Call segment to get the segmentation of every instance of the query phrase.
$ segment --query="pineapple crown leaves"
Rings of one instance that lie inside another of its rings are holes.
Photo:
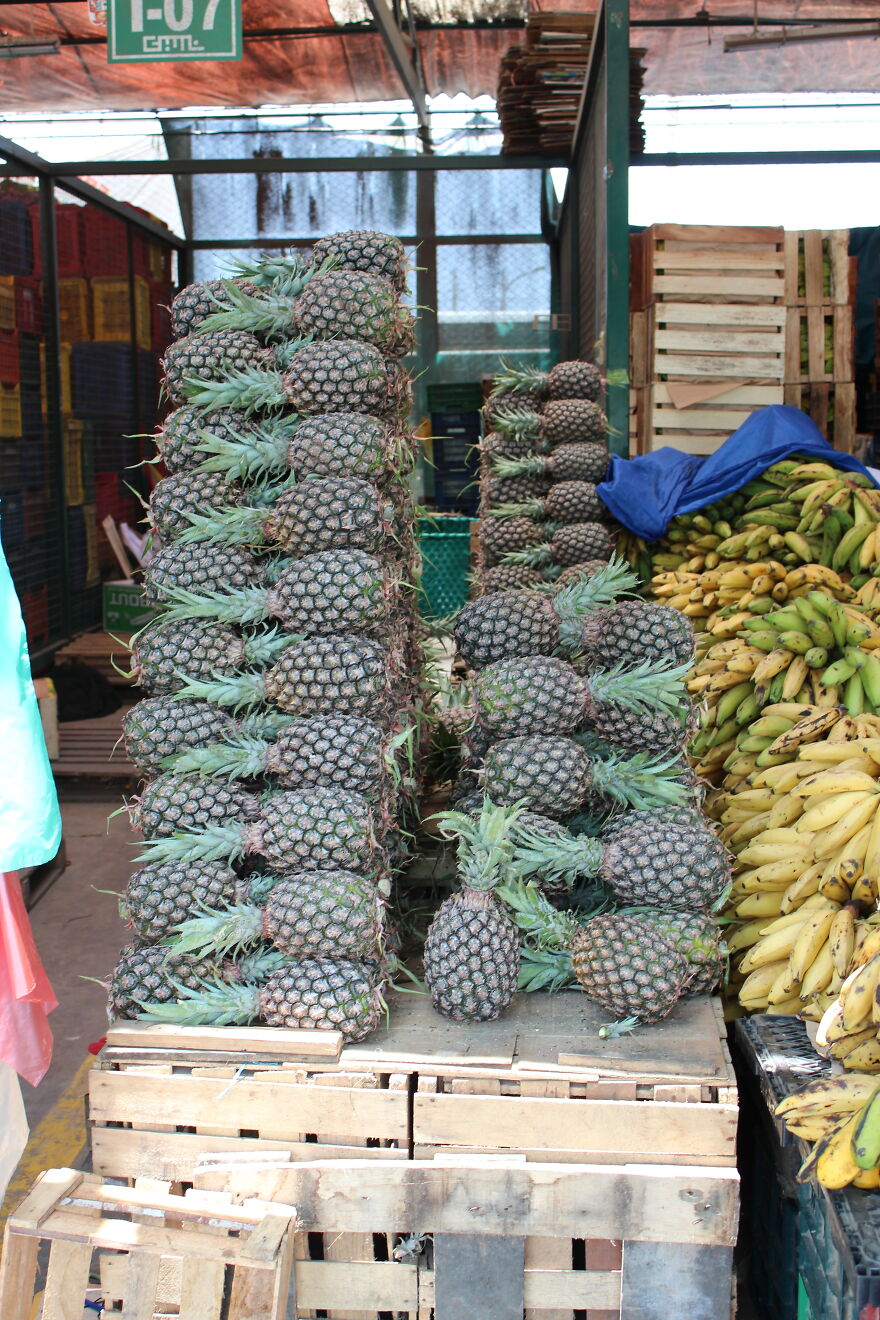
[[[199,979],[198,986],[192,988],[172,979],[172,983],[177,993],[177,1003],[152,1004],[135,998],[142,1011],[139,1017],[148,1020],[156,1019],[182,1025],[228,1025],[245,1023],[259,1016],[259,989],[250,983],[218,983]]]
[[[235,903],[220,911],[201,905],[197,909],[199,915],[190,918],[173,928],[175,933],[166,942],[174,953],[185,953],[196,952],[214,955],[237,954],[262,938],[263,920],[261,909],[253,904],[245,903]]]
[[[494,429],[501,434],[524,440],[538,438],[540,423],[540,415],[531,409],[511,406],[503,409],[499,409],[495,416],[493,423]]]
[[[479,891],[489,891],[497,886],[508,869],[514,852],[514,840],[512,829],[521,809],[519,804],[512,807],[496,807],[487,796],[483,801],[479,816],[453,811],[439,813],[433,818],[438,822],[440,834],[446,838],[454,838],[458,840],[457,855],[460,878],[466,888]]]
[[[180,391],[190,405],[210,412],[225,407],[249,413],[259,409],[274,410],[283,408],[287,401],[282,375],[279,367],[263,367],[255,365],[248,368],[231,370],[225,373],[223,379],[209,381],[198,377],[184,376],[179,385]]]
[[[237,861],[246,853],[246,822],[234,820],[224,825],[212,825],[199,830],[188,832],[179,831],[172,835],[144,841],[137,860],[151,862],[194,861],[198,860],[217,861]]]
[[[258,506],[220,506],[206,512],[185,511],[190,527],[180,534],[177,539],[180,544],[191,544],[207,541],[217,542],[227,545],[249,545],[258,546],[264,544],[267,538],[266,526],[267,508]]]
[[[552,992],[567,988],[575,983],[570,951],[573,936],[578,924],[573,914],[556,910],[535,884],[516,880],[508,880],[497,889],[498,896],[522,934],[519,988],[528,992],[542,990]]]
[[[161,764],[180,773],[191,772],[210,777],[223,777],[230,780],[242,778],[256,778],[265,773],[268,749],[272,746],[271,740],[242,734],[209,746],[193,748],[163,758]]]
[[[689,699],[684,681],[691,668],[689,664],[675,665],[667,661],[652,661],[647,660],[632,668],[622,661],[610,669],[593,671],[585,681],[592,701],[596,705],[614,705],[635,712],[667,711],[682,718],[682,727],[686,725]]]
[[[246,626],[261,622],[269,616],[268,598],[270,589],[258,585],[223,592],[217,591],[193,592],[183,587],[163,586],[162,618],[166,621],[197,618],[206,618],[217,622],[236,623]],[[282,634],[285,643],[276,647],[268,643],[264,652],[259,646],[244,649],[249,659],[253,653],[255,659],[270,659],[292,641],[290,634]]]
[[[561,622],[570,623],[581,620],[596,610],[613,603],[621,597],[635,593],[640,581],[624,558],[614,554],[605,567],[587,577],[580,578],[560,588],[554,595],[554,610]]]
[[[518,502],[502,503],[492,506],[492,517],[501,518],[520,517],[539,518],[544,514],[545,504],[540,498]]]
[[[628,1017],[615,1022],[601,1024],[598,1029],[597,1034],[601,1039],[615,1039],[632,1032],[639,1026],[639,1019],[635,1017]]]
[[[663,757],[643,752],[627,757],[614,753],[605,758],[591,758],[591,792],[639,809],[668,804],[680,805],[686,800],[687,790],[678,778],[687,767],[680,756]]]
[[[529,828],[514,827],[515,849],[511,864],[512,873],[524,879],[540,873],[545,883],[563,883],[570,887],[576,877],[594,877],[600,871],[605,849],[604,844],[598,839],[581,836],[548,835]]]
[[[493,455],[490,461],[491,467],[495,474],[501,477],[512,477],[529,474],[540,474],[546,470],[546,459],[538,454],[515,458],[511,458],[499,455]],[[494,515],[497,510],[492,510]]]
[[[419,721],[414,721],[401,729],[386,741],[383,752],[383,759],[387,772],[395,786],[400,786],[402,780],[401,767],[401,758],[406,766],[410,782],[415,780],[415,752],[416,740],[419,729]]]
[[[493,393],[500,393],[517,392],[525,390],[532,391],[542,391],[546,384],[547,372],[539,368],[533,367],[519,367],[501,358],[501,371],[494,376],[492,381]]]
[[[260,705],[265,702],[264,674],[259,672],[242,674],[229,677],[218,677],[212,680],[197,680],[182,674],[177,675],[183,682],[181,689],[171,695],[177,699],[185,699],[189,698],[208,701],[216,705],[227,706],[237,710],[250,706]]]
[[[290,436],[283,428],[275,429],[259,428],[258,434],[241,436],[227,427],[229,433],[227,437],[216,436],[204,430],[199,431],[199,451],[207,456],[197,464],[198,470],[206,472],[223,472],[236,479],[252,481],[261,477],[282,473],[287,467],[287,458]]]
[[[338,257],[328,257],[318,268],[296,251],[280,255],[273,253],[261,253],[256,260],[239,259],[231,263],[230,270],[232,278],[241,278],[260,287],[269,288],[277,295],[295,296],[311,273],[335,268],[338,264]]]
[[[293,333],[293,309],[291,305],[312,278],[326,272],[327,262],[320,267],[303,268],[295,275],[292,270],[282,291],[273,290],[262,296],[253,296],[231,280],[222,280],[222,295],[211,294],[211,300],[218,310],[205,318],[198,327],[202,333],[224,330],[247,330],[266,337],[289,336]]]

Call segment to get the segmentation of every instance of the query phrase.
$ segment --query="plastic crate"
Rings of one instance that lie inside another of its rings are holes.
[[[71,366],[71,358],[72,350],[71,345],[62,343],[59,347],[59,370],[58,374],[61,397],[61,406],[62,414],[66,417],[72,413],[73,409]],[[40,355],[40,368],[42,380],[46,382],[45,351],[45,344],[41,342],[39,351]],[[47,397],[44,389],[42,393],[42,414],[45,419],[47,415]]]
[[[83,513],[86,547],[86,589],[99,586],[101,581],[97,516],[96,505],[87,503],[83,508]]]
[[[20,386],[7,387],[0,384],[0,437],[20,437],[22,433],[21,396]]]
[[[14,290],[15,294],[16,328],[27,334],[40,335],[43,331],[43,311],[41,285],[39,279],[18,277],[15,281]]]
[[[172,258],[172,249],[158,240],[150,238],[145,238],[149,276],[150,280],[166,284],[171,281]]]
[[[127,224],[116,215],[97,206],[89,206],[82,222],[83,268],[88,276],[103,275],[129,275],[129,262]]]
[[[20,490],[4,494],[0,507],[0,536],[5,552],[13,553],[25,546],[24,513],[23,495]]]
[[[23,392],[30,391],[41,394],[44,376],[41,356],[42,340],[37,336],[20,332],[16,334],[19,354],[19,362],[20,380]]]
[[[472,518],[448,517],[421,521],[418,530],[419,546],[422,558],[422,571],[419,598],[419,608],[424,617],[432,619],[446,618],[464,605],[468,599],[470,563]]]
[[[85,501],[82,454],[83,450],[83,425],[74,421],[67,421],[64,428],[65,486],[67,504],[71,506],[82,505]]]
[[[477,472],[477,455],[474,448],[479,439],[479,434],[447,435],[435,434],[432,440],[432,459],[435,469],[441,472],[466,469]]]
[[[43,584],[41,587],[27,591],[23,591],[20,596],[20,603],[27,636],[28,645],[31,651],[49,642],[49,603],[48,584]]]
[[[19,489],[21,482],[21,450],[18,440],[0,440],[0,498],[8,491]]]
[[[129,280],[110,277],[93,277],[91,281],[94,339],[101,342],[119,342],[131,339],[131,284]],[[145,279],[137,275],[134,280],[135,330],[138,347],[147,351],[151,350],[152,332],[149,286]]]
[[[430,413],[449,411],[477,411],[482,407],[483,397],[481,385],[477,383],[457,383],[428,385],[426,391],[428,409]]]
[[[91,309],[89,283],[84,277],[71,277],[58,280],[59,298],[59,311],[62,340],[70,344],[85,342],[91,339]]]
[[[48,467],[47,454],[47,445],[45,434],[41,431],[22,438],[21,447],[21,484],[28,489],[42,488],[46,485]]]
[[[23,512],[25,537],[28,542],[33,542],[45,538],[48,528],[48,507],[44,491],[24,491],[23,496]]]
[[[437,509],[446,512],[452,512],[464,515],[475,514],[479,501],[479,488],[476,474],[469,469],[440,473],[435,471],[434,484],[434,496]]]
[[[56,247],[59,277],[77,276],[83,274],[82,217],[87,208],[73,203],[55,204]],[[33,270],[35,274],[42,273],[41,233],[40,203],[32,203],[29,209],[31,226],[33,255]]]
[[[21,369],[18,331],[0,331],[0,383],[7,386],[14,386],[19,384],[21,379]]]
[[[175,293],[174,287],[168,283],[152,281],[150,285],[151,346],[154,353],[162,354],[171,342],[172,338],[170,305]]]
[[[0,330],[7,331],[16,329],[16,318],[15,281],[13,276],[0,276]]]
[[[27,202],[4,197],[0,201],[0,274],[16,276],[27,276],[33,271],[33,256],[29,208]]]
[[[815,1077],[827,1074],[831,1066],[811,1048],[804,1025],[795,1018],[759,1016],[735,1023],[736,1054],[743,1073],[740,1092],[753,1111],[740,1126],[744,1139],[744,1182],[752,1207],[753,1250],[750,1256],[753,1295],[763,1320],[775,1320],[790,1315],[802,1320],[880,1320],[880,1196],[854,1188],[829,1192],[813,1180],[800,1184],[794,1178],[807,1147],[789,1135],[771,1113],[779,1101]]]

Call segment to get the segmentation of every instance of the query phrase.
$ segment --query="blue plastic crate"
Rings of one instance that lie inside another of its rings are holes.
[[[25,543],[24,511],[23,498],[21,491],[6,492],[0,502],[0,534],[5,552],[9,554],[21,549]]]
[[[0,198],[0,275],[27,276],[33,271],[33,263],[32,232],[28,205],[24,202],[9,198]]]

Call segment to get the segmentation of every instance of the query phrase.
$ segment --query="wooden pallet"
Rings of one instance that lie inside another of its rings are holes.
[[[643,455],[666,445],[698,456],[711,455],[757,409],[785,402],[783,383],[738,385],[729,381],[718,393],[711,393],[707,382],[696,383],[708,397],[699,398],[699,388],[687,393],[688,382],[655,383],[631,392],[630,413],[631,453]]]
[[[113,666],[113,661],[123,671],[128,669],[130,662],[129,648],[131,634],[122,634],[118,639],[105,632],[94,631],[82,633],[56,652],[56,663],[70,660],[85,664],[94,669],[114,685],[130,688],[134,686],[133,681],[120,674]]]
[[[844,306],[854,304],[857,268],[857,259],[848,255],[849,229],[830,230],[786,231],[784,245],[785,303],[790,306],[817,306],[828,304]]]
[[[156,1181],[131,1188],[106,1185],[98,1178],[65,1168],[44,1173],[7,1223],[0,1280],[0,1314],[4,1320],[30,1320],[34,1313],[39,1248],[49,1242],[48,1266],[40,1313],[42,1320],[74,1320],[82,1315],[90,1277],[100,1271],[105,1288],[103,1315],[124,1314],[127,1320],[149,1320],[170,1314],[169,1302],[179,1320],[287,1320],[291,1286],[295,1212],[290,1205],[236,1203],[224,1192],[192,1192],[180,1197]]]
[[[638,311],[656,303],[769,304],[784,302],[784,230],[776,227],[715,226],[658,224],[632,236],[630,246],[631,284],[631,309]]]
[[[785,368],[784,379],[786,383],[849,383],[854,381],[855,369],[855,330],[853,305],[824,304],[813,306],[790,306],[786,308],[785,353]]]
[[[51,763],[55,777],[71,777],[75,776],[122,779],[138,778],[138,773],[128,759],[122,739],[122,719],[128,707],[124,706],[117,711],[95,719],[63,722],[59,724],[59,757]]]

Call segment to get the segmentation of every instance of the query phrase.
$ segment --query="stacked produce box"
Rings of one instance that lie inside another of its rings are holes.
[[[695,808],[684,752],[693,717],[682,682],[693,658],[692,626],[673,609],[622,597],[636,588],[637,578],[616,558],[595,487],[607,464],[605,420],[595,400],[601,384],[595,366],[572,361],[542,376],[504,372],[487,404],[487,420],[494,428],[485,439],[479,582],[486,592],[461,610],[453,628],[459,657],[473,674],[466,697],[444,716],[460,734],[464,771],[455,810],[441,817],[441,829],[458,840],[460,891],[443,902],[428,933],[424,970],[435,1008],[458,1020],[493,1018],[505,1009],[519,984],[533,990],[579,984],[619,1019],[653,1021],[667,1014],[681,994],[711,987],[719,975],[719,939],[708,913],[729,881],[726,852]],[[551,589],[536,567],[573,565]],[[522,484],[538,479],[544,492],[522,502]],[[560,523],[551,540],[537,518],[548,513]]]
[[[411,585],[416,572],[411,505],[406,478],[412,464],[409,379],[399,360],[412,346],[413,316],[400,304],[406,276],[403,247],[388,235],[356,231],[319,240],[308,265],[295,258],[260,264],[229,280],[188,287],[173,301],[174,342],[164,358],[165,390],[175,407],[157,441],[169,475],[154,488],[149,507],[156,547],[146,573],[147,595],[163,614],[134,639],[132,668],[148,695],[125,720],[128,756],[149,780],[131,812],[146,841],[124,902],[137,939],[121,956],[111,989],[111,1013],[127,1017],[146,1009],[162,1020],[223,1023],[260,1019],[271,1025],[339,1028],[349,1039],[364,1036],[380,1021],[389,929],[385,914],[391,874],[402,858],[400,822],[413,786],[411,764],[418,668]]]

